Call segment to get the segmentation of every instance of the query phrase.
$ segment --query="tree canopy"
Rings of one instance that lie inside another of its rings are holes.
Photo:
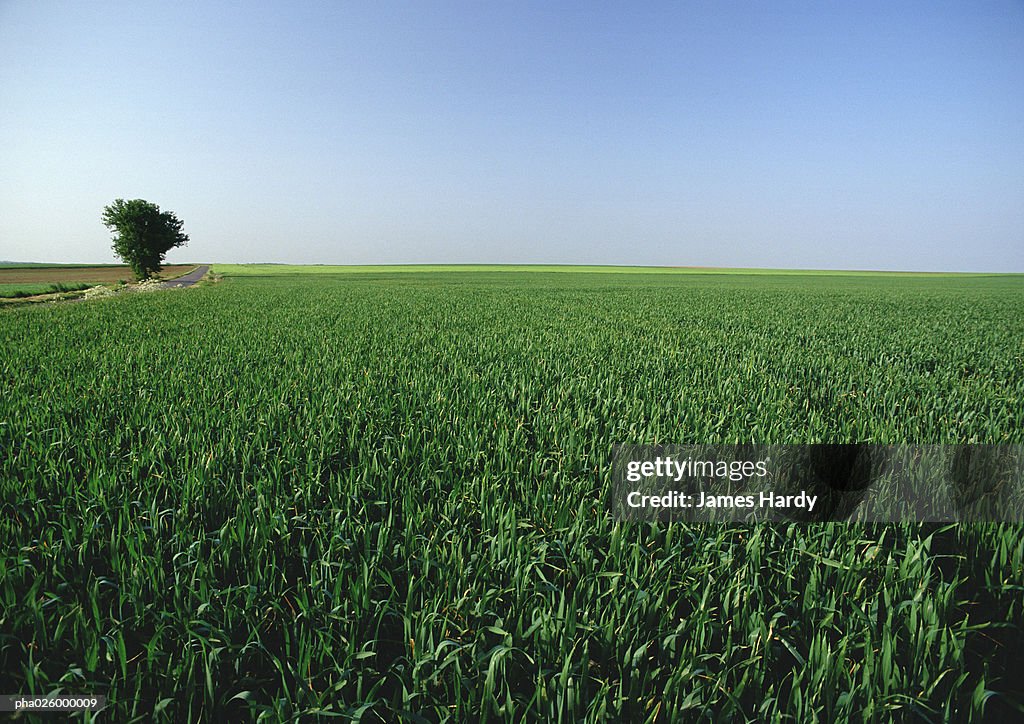
[[[170,249],[186,245],[189,237],[182,232],[183,223],[174,213],[160,210],[159,206],[142,199],[117,199],[103,210],[102,221],[114,234],[113,249],[117,256],[130,266],[138,279],[146,279],[160,271],[164,256]]]

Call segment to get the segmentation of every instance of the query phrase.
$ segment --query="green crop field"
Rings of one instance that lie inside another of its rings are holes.
[[[232,721],[261,715],[272,722],[338,715],[362,721],[973,721],[1024,716],[1024,530],[1016,525],[693,525],[616,522],[610,511],[610,460],[614,443],[1024,443],[1024,278],[1016,276],[639,273],[624,270],[323,268],[215,266],[223,281],[180,291],[0,311],[0,692],[106,694],[110,708],[98,720]]]

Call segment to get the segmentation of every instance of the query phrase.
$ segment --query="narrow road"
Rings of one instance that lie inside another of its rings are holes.
[[[163,283],[164,288],[188,287],[194,284],[202,278],[209,271],[209,265],[202,265],[185,275]]]

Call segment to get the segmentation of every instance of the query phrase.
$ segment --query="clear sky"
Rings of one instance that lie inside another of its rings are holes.
[[[169,261],[332,263],[574,263],[998,271],[1024,271],[1024,4],[1020,0],[947,2],[485,2],[67,2],[0,0],[0,260],[113,262],[101,209],[116,198],[145,198],[182,217],[192,243],[167,255]]]

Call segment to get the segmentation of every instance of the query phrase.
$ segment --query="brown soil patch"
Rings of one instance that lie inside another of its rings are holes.
[[[99,266],[95,267],[42,267],[4,268],[0,269],[0,284],[39,284],[62,283],[116,283],[120,280],[134,281],[134,275],[128,266]],[[196,264],[190,265],[171,265],[163,267],[159,276],[164,279],[180,276],[196,268]]]

